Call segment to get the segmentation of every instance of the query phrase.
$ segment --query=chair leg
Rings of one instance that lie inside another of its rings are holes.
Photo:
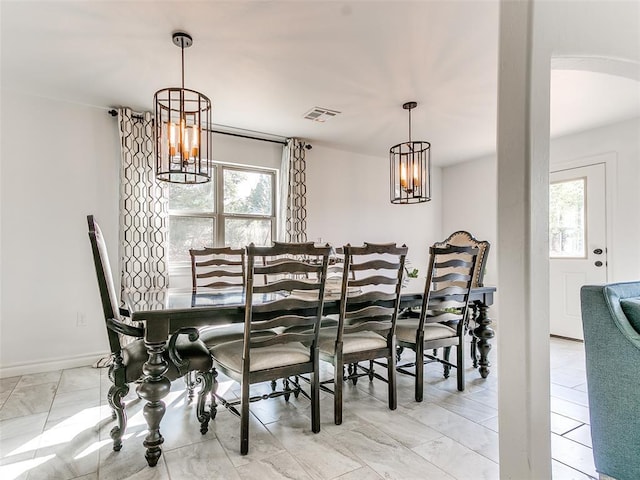
[[[416,402],[423,402],[424,375],[424,347],[422,338],[420,338],[415,347],[415,398]]]
[[[243,381],[241,387],[241,444],[240,448],[242,456],[248,454],[249,444],[249,381]]]
[[[348,372],[351,377],[352,383],[355,387],[356,383],[357,385],[358,377],[356,376],[357,372],[357,363],[353,363],[349,365],[349,367]]]
[[[368,375],[370,382],[372,382],[374,378],[374,362],[375,361],[371,360],[369,362],[369,370]],[[395,358],[395,355],[394,356]]]
[[[402,353],[403,353],[404,347],[400,346],[396,347],[396,362],[400,362]]]
[[[462,341],[456,346],[457,360],[456,368],[457,372],[457,387],[458,391],[464,391],[465,385],[465,377],[464,354],[464,341]]]
[[[319,365],[318,353],[316,352],[315,366],[313,371],[310,376],[311,409],[312,431],[317,434],[320,430],[320,404]]]
[[[397,410],[396,379],[396,372],[395,341],[395,337],[392,341],[391,353],[387,359],[388,398],[389,406],[390,410]]]
[[[202,385],[199,393],[198,393],[196,413],[197,418],[201,425],[200,430],[203,435],[207,433],[211,416],[211,412],[206,410],[206,400],[212,389],[212,384],[213,374],[210,370],[209,372],[197,372],[195,375],[195,382]]]
[[[343,384],[343,376],[344,372],[342,362],[342,356],[337,354],[334,358],[334,366],[335,364],[334,373],[334,423],[339,426],[342,422],[342,406]]]
[[[217,412],[217,403],[216,399],[217,389],[219,384],[217,380],[218,373],[214,366],[211,371],[212,377],[211,402],[210,410],[211,420],[215,419]]]
[[[447,362],[449,362],[450,356],[451,347],[450,346],[448,347],[444,347],[443,352],[443,359]],[[451,368],[448,364],[444,363],[443,366],[443,374],[445,379],[449,378],[450,374],[450,370]]]
[[[474,368],[478,368],[478,364],[477,345],[477,339],[472,335],[470,354],[472,361],[472,363]]]
[[[191,371],[184,375],[184,380],[186,385],[187,391],[188,402],[192,402],[194,395],[195,385],[194,372],[191,372]]]
[[[288,393],[286,393],[284,394],[284,398],[286,402],[288,402],[290,398],[290,393],[287,392],[290,390],[290,383],[288,377],[285,378],[284,377],[282,381],[283,383],[283,390]]]
[[[117,425],[112,428],[110,432],[110,435],[113,440],[113,451],[119,451],[122,447],[122,437],[126,428],[127,422],[126,412],[124,403],[121,399],[129,393],[129,388],[127,384],[120,386],[113,384],[110,388],[108,394],[107,399],[117,422]]]

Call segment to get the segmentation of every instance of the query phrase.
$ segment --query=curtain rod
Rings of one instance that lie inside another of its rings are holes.
[[[286,141],[270,139],[263,138],[241,134],[228,132],[217,130],[210,129],[212,130],[205,129],[207,130],[213,132],[211,133],[226,135],[243,138],[274,143],[286,145]],[[116,117],[118,113],[115,109],[112,109],[107,112],[113,117]],[[137,119],[141,119],[143,118],[142,114],[133,113],[132,117]]]

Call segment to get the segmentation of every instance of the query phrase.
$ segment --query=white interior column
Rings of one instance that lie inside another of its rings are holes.
[[[535,55],[534,20],[534,0],[502,0],[500,14],[498,120],[498,252],[499,295],[501,319],[498,333],[500,469],[502,479],[551,479],[550,428],[548,282],[548,160],[549,128],[549,64],[539,60],[545,56]]]

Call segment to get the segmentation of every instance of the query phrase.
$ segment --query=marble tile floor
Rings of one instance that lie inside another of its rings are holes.
[[[287,403],[281,398],[251,404],[250,451],[246,457],[239,454],[239,419],[221,408],[207,435],[200,435],[193,404],[187,403],[183,382],[177,381],[166,399],[167,409],[162,425],[165,441],[162,455],[156,468],[147,468],[142,442],[146,433],[141,401],[137,399],[133,387],[127,397],[129,421],[121,452],[113,452],[109,432],[113,425],[106,399],[109,383],[106,370],[87,367],[4,379],[0,380],[0,479],[80,479],[85,480],[108,479],[174,480],[187,479],[338,479],[343,480],[404,479],[498,479],[497,367],[494,354],[491,374],[485,381],[470,367],[467,372],[467,386],[465,392],[457,392],[454,377],[443,379],[441,366],[432,364],[425,368],[425,401],[417,404],[413,399],[413,378],[398,374],[398,410],[389,412],[386,402],[386,384],[360,379],[356,386],[349,384],[345,389],[344,420],[341,426],[333,425],[332,396],[321,394],[322,431],[315,435],[310,430],[310,405],[302,396]],[[592,460],[582,343],[551,338],[551,420],[554,479],[588,479],[597,477]],[[230,395],[238,394],[237,385],[223,380],[220,388]]]

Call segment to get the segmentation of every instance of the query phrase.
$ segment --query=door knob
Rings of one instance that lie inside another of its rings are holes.
[[[597,261],[593,264],[597,267],[601,267],[603,264],[603,262],[601,261]]]
[[[599,248],[597,248],[592,252],[597,255],[601,255],[603,252],[603,250]]]

